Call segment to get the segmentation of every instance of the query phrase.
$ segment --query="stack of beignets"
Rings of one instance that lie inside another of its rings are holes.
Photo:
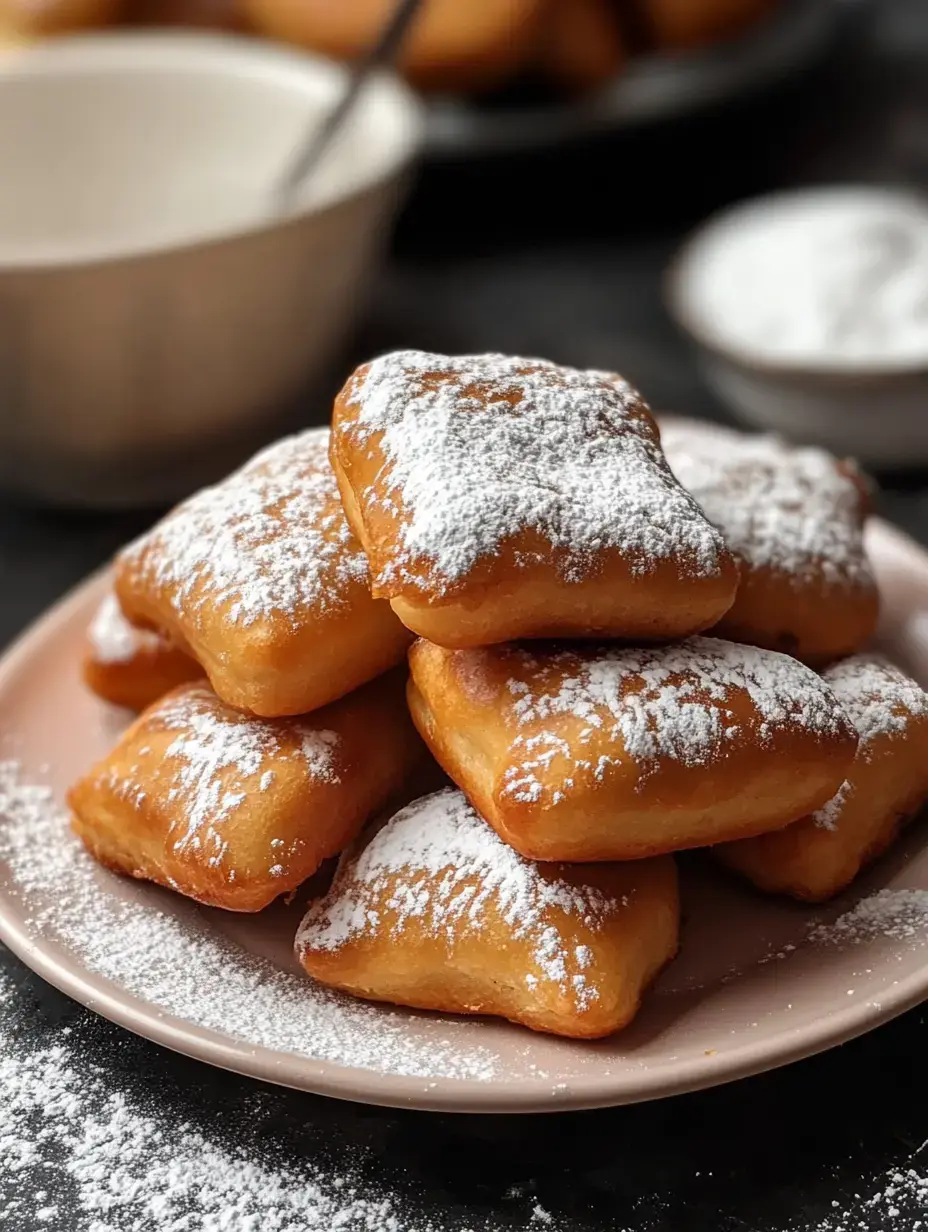
[[[644,400],[617,375],[498,355],[450,357],[406,350],[360,367],[336,399],[332,425],[278,443],[221,484],[191,498],[117,558],[114,591],[94,623],[84,676],[100,695],[132,705],[153,700],[116,748],[70,792],[76,832],[101,863],[228,910],[255,911],[303,884],[328,857],[342,852],[331,886],[312,902],[295,939],[298,959],[313,979],[365,998],[448,1012],[497,1015],[535,1029],[583,1039],[605,1036],[630,1022],[647,986],[678,949],[680,916],[674,851],[706,846],[762,888],[816,900],[839,891],[882,849],[928,796],[928,699],[920,687],[882,659],[857,653],[875,624],[877,596],[862,544],[868,490],[855,469],[820,452],[675,421],[660,431]],[[417,732],[455,786],[414,800],[410,777],[424,763]]]

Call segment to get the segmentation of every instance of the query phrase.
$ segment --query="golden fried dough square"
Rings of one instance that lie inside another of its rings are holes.
[[[658,648],[508,646],[453,652],[419,640],[410,651],[409,704],[415,723],[440,764],[506,841],[530,859],[574,861],[630,860],[777,829],[825,803],[840,785],[853,759],[858,738],[829,686],[814,672],[783,654],[698,636],[676,645]]]
[[[271,446],[222,483],[192,496],[117,558],[116,587],[122,609],[132,622],[159,628],[200,662],[218,695],[234,707],[267,717],[307,713],[344,695],[402,660],[411,637],[384,601],[372,599],[366,556],[347,525],[327,456],[328,429],[314,429]]]
[[[864,654],[847,659],[826,671],[824,676],[859,733],[858,754],[840,790],[821,809],[780,831],[714,848],[718,858],[764,890],[784,893],[805,901],[822,901],[840,892],[869,864],[890,846],[907,820],[920,810],[928,797],[928,697],[922,687],[879,655]]]
[[[180,687],[142,714],[126,732],[116,748],[72,788],[68,796],[75,831],[98,862],[118,872],[164,885],[200,902],[234,911],[258,912],[278,896],[296,888],[355,837],[367,819],[400,790],[424,752],[408,718],[403,699],[404,672],[393,672],[319,711],[299,719],[264,720],[242,714],[221,701],[205,683]]]
[[[673,477],[663,457],[654,420],[640,396],[617,376],[562,367],[547,362],[492,355],[453,357],[409,351],[390,354],[358,369],[336,400],[330,452],[348,520],[371,561],[373,595],[388,599],[407,627],[437,644],[461,648],[520,638],[593,636],[652,639],[682,636],[716,623],[734,599],[738,570],[721,536]]]
[[[109,592],[102,601],[89,627],[82,665],[82,676],[88,688],[106,702],[139,712],[181,684],[203,678],[204,671],[191,657],[156,632],[135,628],[124,618],[114,593]]]
[[[869,503],[866,485],[852,463],[839,461],[820,449],[795,447],[772,436],[746,435],[714,425],[672,419],[661,422],[662,445],[675,475],[723,534],[742,567],[737,599],[712,630],[720,636],[790,653],[806,662],[819,666],[857,651],[873,633],[878,615],[878,591],[864,551],[863,529]]]
[[[296,954],[306,971],[319,981],[364,998],[446,1012],[495,1015],[541,1031],[578,1038],[598,1038],[615,1032],[633,1020],[646,987],[678,950],[679,910],[676,870],[671,856],[638,863],[577,866],[528,862],[500,839],[460,792],[447,789],[414,802],[360,841],[342,857],[329,892],[311,905],[296,938]]]

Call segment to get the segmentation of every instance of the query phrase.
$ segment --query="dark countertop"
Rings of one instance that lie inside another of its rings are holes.
[[[879,1198],[886,1174],[913,1159],[926,1174],[928,1123],[925,1015],[918,1010],[854,1043],[778,1072],[709,1092],[638,1107],[552,1117],[449,1117],[359,1107],[270,1088],[176,1057],[101,1020],[52,990],[4,951],[0,966],[18,987],[0,1015],[14,1020],[15,1050],[77,1039],[88,1062],[103,1066],[113,1089],[159,1111],[163,1126],[198,1126],[209,1140],[291,1161],[330,1159],[351,1151],[365,1180],[397,1195],[406,1218],[455,1232],[543,1227],[536,1203],[553,1217],[552,1227],[588,1232],[911,1232],[927,1214],[913,1193],[894,1202]],[[782,183],[847,176],[910,179],[928,164],[928,9],[920,0],[882,0],[880,11],[852,35],[818,73],[771,98],[652,137],[595,142],[552,165],[507,160],[507,166],[431,169],[408,211],[355,351],[359,355],[394,344],[529,352],[625,372],[661,408],[718,415],[689,355],[662,314],[659,273],[685,229],[719,202]],[[41,512],[0,503],[0,644],[149,521],[151,514],[104,517]],[[90,1228],[59,1194],[59,1214],[49,1221],[38,1214],[46,1180],[41,1168],[13,1173],[0,1162],[0,1217],[16,1191],[16,1213],[0,1224],[25,1232]],[[928,473],[884,478],[881,511],[928,544]],[[163,1232],[157,1223],[126,1213],[98,1228]],[[464,236],[448,221],[464,196],[474,220]],[[208,1227],[193,1211],[184,1231]]]

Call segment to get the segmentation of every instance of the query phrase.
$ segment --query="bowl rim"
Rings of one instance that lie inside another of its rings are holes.
[[[324,56],[275,43],[226,33],[183,29],[158,31],[128,28],[53,36],[0,57],[0,97],[6,84],[26,80],[59,80],[91,73],[110,78],[135,76],[138,71],[163,72],[180,67],[193,71],[200,67],[232,79],[262,78],[296,94],[313,83],[345,84],[349,73],[345,65]],[[205,225],[188,238],[162,241],[134,240],[109,249],[71,255],[61,252],[46,256],[29,253],[20,258],[13,252],[0,257],[0,276],[81,272],[121,264],[150,261],[256,239],[335,213],[402,176],[421,149],[424,136],[424,109],[417,95],[396,72],[381,70],[372,75],[367,87],[392,109],[398,122],[392,155],[354,175],[348,185],[333,184],[331,190],[307,202],[239,224]]]
[[[903,186],[842,182],[794,187],[756,195],[735,202],[715,212],[698,225],[678,247],[663,274],[663,298],[670,316],[677,326],[711,356],[750,373],[787,382],[839,386],[928,378],[928,349],[923,359],[872,361],[857,363],[799,361],[774,358],[748,346],[728,341],[701,321],[699,312],[688,307],[685,289],[689,265],[695,252],[710,238],[740,217],[768,209],[777,203],[842,195],[865,194],[871,197],[881,196],[898,201],[907,199],[925,208],[925,200],[918,193]]]

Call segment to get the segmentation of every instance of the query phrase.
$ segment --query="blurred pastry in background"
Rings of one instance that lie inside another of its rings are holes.
[[[753,23],[762,19],[777,6],[780,0],[626,0],[626,4],[644,6],[655,45],[660,48],[689,49],[736,36]]]
[[[630,59],[641,54],[693,49],[737,35],[773,10],[782,0],[473,0],[465,5],[455,0],[426,0],[406,41],[399,68],[412,84],[428,92],[482,94],[519,79],[522,73],[548,81],[554,89],[577,95],[604,86],[619,76]],[[354,60],[371,46],[391,12],[394,0],[179,0],[0,0],[0,49],[28,38],[106,26],[119,22],[147,26],[184,26],[257,33],[340,60]]]
[[[471,92],[487,89],[510,77],[530,59],[535,50],[544,6],[540,0],[473,0],[465,5],[456,0],[427,0],[408,35],[399,66],[412,83],[426,90]],[[393,9],[393,0],[343,0],[336,4],[329,0],[243,0],[245,13],[259,32],[340,59],[354,59],[370,48]]]
[[[602,86],[615,77],[622,68],[627,58],[626,44],[610,0],[572,0],[551,5],[547,11],[541,32],[538,67],[552,81],[569,90],[579,92]]]
[[[13,40],[18,35],[43,35],[63,33],[74,30],[107,25],[118,17],[123,6],[121,0],[42,0],[38,3],[34,0],[0,0],[0,44],[7,42],[7,31]]]
[[[187,26],[211,28],[226,30],[245,30],[247,25],[242,8],[241,0],[128,0],[126,15],[129,22],[152,26]]]

